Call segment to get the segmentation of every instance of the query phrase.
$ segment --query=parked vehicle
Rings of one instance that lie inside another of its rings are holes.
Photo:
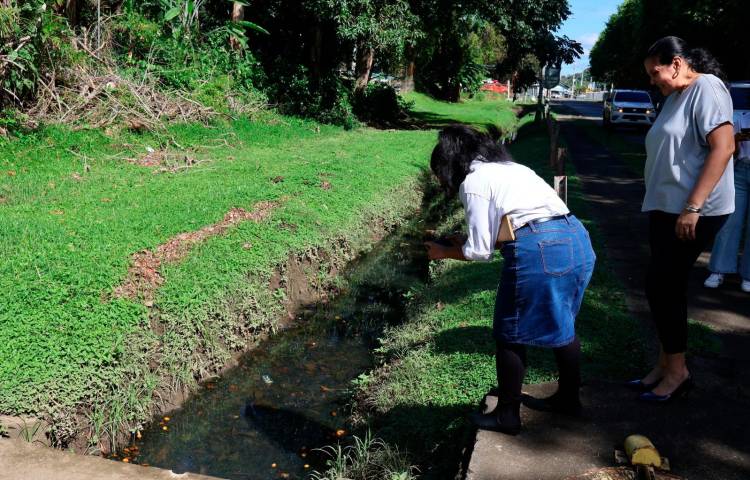
[[[641,90],[614,90],[606,95],[604,99],[603,112],[603,123],[605,128],[610,128],[616,125],[640,125],[650,127],[656,118],[656,111],[651,98],[648,92]]]
[[[743,81],[741,82],[730,82],[729,88],[732,99],[734,111],[734,121],[737,122],[740,115],[750,115],[750,81]]]

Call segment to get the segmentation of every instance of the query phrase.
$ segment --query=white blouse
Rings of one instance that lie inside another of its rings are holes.
[[[467,223],[468,238],[462,249],[464,257],[471,260],[487,261],[491,260],[499,230],[501,218],[507,214],[514,230],[537,218],[568,214],[570,211],[552,188],[530,168],[516,163],[493,163],[474,160],[471,165],[469,173],[460,187],[459,196],[464,206]]]

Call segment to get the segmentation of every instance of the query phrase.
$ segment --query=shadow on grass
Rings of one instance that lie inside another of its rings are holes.
[[[476,404],[464,404],[445,406],[397,406],[378,418],[375,424],[377,436],[390,444],[398,445],[400,449],[405,449],[412,455],[420,470],[420,478],[427,480],[436,479],[463,478],[462,474],[467,465],[476,430],[465,417],[472,411],[478,408],[479,398]],[[451,442],[445,442],[445,438],[450,438]]]
[[[485,354],[491,356],[495,354],[495,342],[492,336],[492,328],[485,326],[470,326],[450,329],[441,331],[435,338],[434,343],[434,347],[436,352],[447,354],[456,353],[474,353]]]

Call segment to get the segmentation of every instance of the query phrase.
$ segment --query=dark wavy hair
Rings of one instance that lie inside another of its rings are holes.
[[[724,80],[725,77],[720,64],[710,52],[702,48],[689,48],[688,44],[681,38],[674,36],[667,36],[656,41],[648,50],[645,58],[657,58],[659,65],[667,65],[671,63],[674,57],[678,56],[683,58],[693,70],[699,73],[705,73],[712,74]]]
[[[497,142],[491,135],[463,125],[451,125],[442,129],[438,135],[438,143],[433,150],[430,165],[432,171],[438,177],[448,196],[454,196],[469,172],[472,161],[476,160],[487,162],[507,163],[512,162],[512,158],[503,145]]]

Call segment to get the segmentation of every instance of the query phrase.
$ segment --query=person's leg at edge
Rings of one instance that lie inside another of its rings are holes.
[[[498,385],[498,405],[495,411],[498,421],[505,425],[520,425],[520,405],[522,385],[526,368],[526,349],[523,345],[498,342],[496,353],[496,369]]]
[[[579,399],[579,392],[581,381],[580,367],[581,349],[580,340],[576,336],[572,342],[567,345],[553,349],[559,373],[558,390],[557,394],[563,399],[572,402],[577,403]]]
[[[569,344],[553,349],[559,374],[558,389],[553,395],[545,398],[537,398],[527,395],[523,395],[523,403],[529,408],[536,410],[564,413],[578,416],[581,412],[581,406],[579,394],[581,381],[580,368],[581,347],[580,340],[576,337]]]
[[[735,211],[729,217],[721,230],[716,236],[710,258],[708,270],[713,273],[726,274],[738,273],[738,254],[747,210],[748,190],[748,185],[750,170],[750,165],[743,162],[735,166]]]
[[[643,379],[644,383],[660,382],[651,390],[654,395],[662,396],[671,394],[691,376],[686,364],[687,336],[687,290],[690,271],[701,252],[705,249],[724,224],[727,217],[703,217],[698,223],[695,241],[672,241],[671,265],[660,265],[666,271],[671,271],[674,276],[670,279],[661,279],[657,285],[653,282],[664,274],[650,274],[651,280],[647,286],[649,300],[659,336],[661,348],[657,366]],[[654,291],[658,284],[663,285],[659,294]]]
[[[750,162],[745,162],[740,177],[740,182],[735,181],[735,186],[736,194],[735,199],[736,211],[742,210],[745,230],[745,239],[742,257],[739,268],[739,272],[743,280],[750,281]],[[741,171],[737,168],[736,175]]]
[[[518,432],[521,424],[520,415],[521,390],[526,368],[526,350],[524,345],[506,343],[498,341],[496,355],[496,368],[498,384],[498,402],[495,410],[487,414],[474,413],[470,417],[473,423],[480,428],[514,434]]]
[[[658,212],[649,212],[649,239],[651,254],[645,285],[645,291],[652,317],[658,330],[659,318],[666,316],[669,306],[669,301],[664,297],[671,297],[666,290],[672,285],[672,281],[669,277],[671,273],[671,268],[674,262],[671,258],[674,254],[673,243],[668,240],[674,236],[674,226],[677,216]],[[656,364],[648,374],[640,380],[646,385],[655,384],[662,379],[666,361],[663,346],[660,345],[660,353]]]

